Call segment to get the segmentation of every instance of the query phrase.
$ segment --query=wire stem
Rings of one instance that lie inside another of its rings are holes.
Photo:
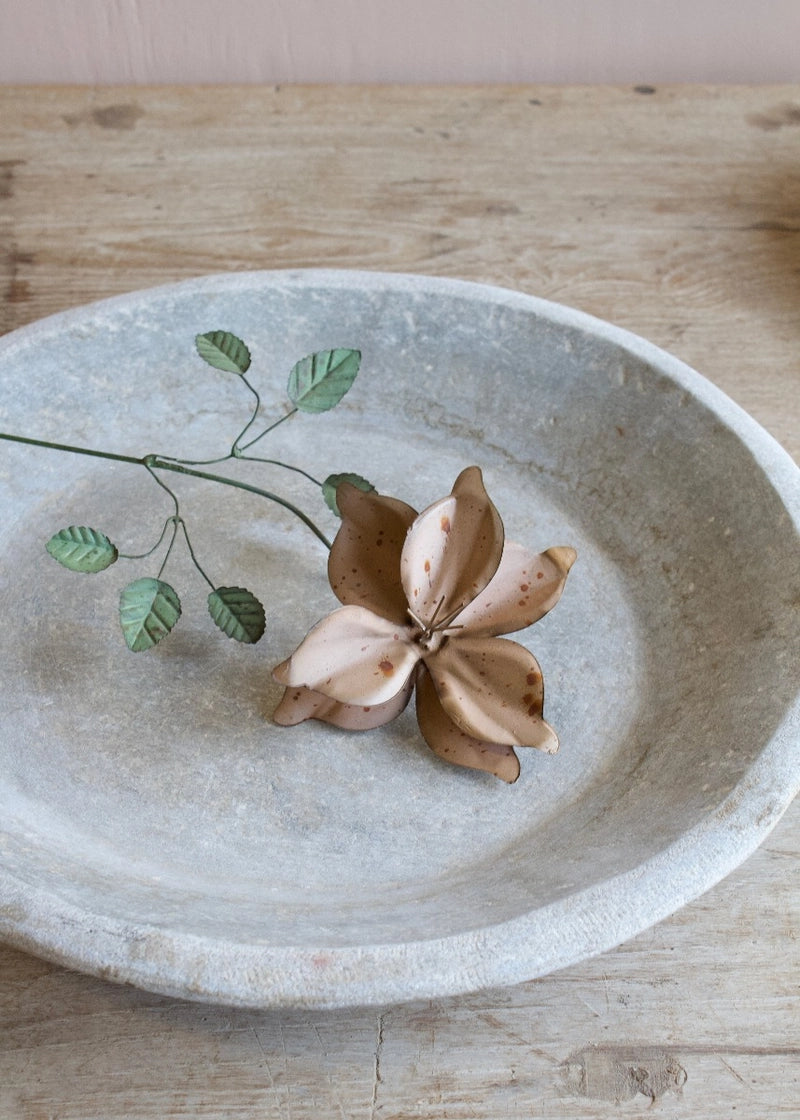
[[[197,570],[213,591],[216,589],[214,584],[200,565],[197,559],[189,537],[189,535],[185,521],[181,520],[181,526],[189,553],[192,561]]]
[[[243,461],[250,462],[254,462],[278,466],[301,475],[321,489],[322,484],[319,480],[303,469],[294,465],[285,463],[279,460],[241,454],[239,453],[235,457]]]
[[[241,481],[195,469],[176,461],[153,454],[142,457],[138,457],[60,443],[0,432],[0,439],[32,446],[142,466],[152,473],[152,470],[166,470],[181,474],[203,479],[249,492],[272,501],[286,509],[300,519],[327,548],[331,549],[331,542],[308,516],[291,502],[271,492]],[[286,419],[290,413],[280,419]]]
[[[174,522],[174,515],[170,515],[165,521],[160,535],[155,545],[147,551],[140,554],[133,554],[119,553],[120,559],[138,560],[147,558],[155,552],[162,542],[167,532],[169,525]]]
[[[262,439],[266,435],[273,430],[280,424],[291,417],[298,411],[297,407],[293,407],[292,409],[280,417],[266,428],[262,432],[247,443],[238,447],[239,452],[244,452]]]
[[[234,441],[231,450],[231,455],[236,455],[239,449],[240,442],[251,428],[258,416],[261,406],[261,399],[259,394],[255,387],[250,383],[243,373],[240,379],[251,393],[255,399],[255,404],[250,418],[245,426]]]
[[[160,579],[167,564],[176,540],[179,527],[182,525],[182,519],[176,515],[170,519],[173,526],[172,535],[165,554],[158,572],[157,578]]]
[[[212,465],[241,457],[239,444],[255,422],[258,416],[261,406],[261,400],[257,391],[244,375],[240,375],[240,379],[255,398],[255,403],[250,418],[232,443],[230,451],[224,455],[204,460],[193,460],[179,459],[174,460],[189,466],[199,466]]]

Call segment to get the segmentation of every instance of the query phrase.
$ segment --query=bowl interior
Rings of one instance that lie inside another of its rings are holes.
[[[699,378],[654,349],[561,308],[476,286],[402,278],[300,273],[219,277],[126,297],[46,321],[8,338],[0,352],[3,429],[136,455],[152,451],[199,460],[224,454],[247,418],[250,399],[236,377],[207,369],[193,353],[196,332],[226,328],[245,338],[253,353],[252,375],[269,416],[285,408],[285,375],[297,359],[317,349],[350,345],[363,350],[362,372],[346,400],[330,414],[298,417],[276,429],[260,451],[324,476],[353,470],[420,509],[445,494],[464,465],[479,464],[510,538],[539,549],[571,543],[580,553],[560,605],[540,623],[516,636],[544,667],[547,717],[562,741],[556,757],[521,749],[522,776],[514,786],[441,763],[422,742],[412,708],[385,729],[353,735],[316,723],[278,729],[269,718],[281,692],[269,671],[336,602],[326,583],[324,549],[301,523],[255,496],[172,476],[199,560],[216,583],[248,586],[267,606],[268,634],[256,648],[226,643],[205,614],[206,587],[180,552],[164,574],[182,595],[180,627],[156,651],[134,656],[123,646],[116,619],[118,591],[127,580],[157,573],[158,560],[127,562],[93,577],[68,574],[46,555],[42,544],[63,525],[88,524],[104,531],[126,552],[144,552],[156,539],[171,503],[141,468],[11,445],[3,446],[2,659],[6,715],[0,740],[0,858],[7,883],[20,888],[5,929],[13,939],[96,972],[110,953],[98,931],[116,931],[114,974],[140,982],[146,958],[150,985],[192,994],[187,962],[200,942],[223,954],[227,975],[211,993],[232,1002],[244,997],[236,962],[251,952],[327,953],[445,941],[547,911],[564,926],[559,904],[645,865],[720,811],[787,717],[797,687],[797,530],[779,488]],[[213,469],[277,490],[309,511],[332,536],[337,526],[309,482],[277,467],[225,463]],[[772,793],[762,823],[742,821],[755,834],[780,811]],[[602,929],[596,947],[614,942],[613,931]]]

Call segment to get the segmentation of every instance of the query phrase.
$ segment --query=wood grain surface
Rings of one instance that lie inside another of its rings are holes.
[[[93,299],[213,271],[310,266],[352,267],[453,276],[505,285],[569,304],[636,331],[692,364],[754,415],[796,458],[800,458],[800,86],[737,88],[478,87],[0,88],[0,331]],[[0,1118],[11,1120],[167,1120],[190,1118],[526,1120],[660,1115],[718,1120],[800,1118],[798,807],[794,805],[755,856],[704,897],[615,951],[538,981],[457,999],[360,1011],[278,1014],[189,1004],[88,978],[0,946]]]

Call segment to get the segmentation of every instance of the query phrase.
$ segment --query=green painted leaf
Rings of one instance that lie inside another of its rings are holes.
[[[322,484],[322,491],[325,502],[336,516],[341,516],[336,500],[336,492],[340,483],[347,482],[365,492],[371,492],[376,489],[368,480],[357,474],[345,472],[329,475]]]
[[[221,331],[215,331],[197,335],[195,340],[198,353],[209,365],[223,371],[242,375],[249,369],[251,362],[251,355],[245,343],[237,337],[229,332]]]
[[[94,573],[104,570],[118,559],[118,551],[106,535],[96,530],[86,527],[71,526],[57,532],[46,544],[46,549],[50,555],[66,568],[75,572]]]
[[[351,387],[359,369],[361,358],[361,351],[349,349],[336,349],[317,352],[308,356],[297,363],[290,373],[287,390],[292,403],[300,410],[311,413],[321,413],[334,407]]]
[[[126,643],[131,651],[138,652],[150,649],[170,633],[181,615],[181,605],[178,595],[169,584],[154,578],[140,578],[127,585],[120,595],[120,620]]]
[[[265,628],[265,613],[264,608],[257,598],[244,588],[232,587],[219,587],[208,595],[208,610],[215,624],[229,637],[246,644],[255,644],[263,635]]]

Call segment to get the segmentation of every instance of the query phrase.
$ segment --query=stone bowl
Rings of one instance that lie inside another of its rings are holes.
[[[538,656],[546,681],[545,716],[561,736],[558,755],[522,750],[522,775],[515,785],[441,763],[420,738],[412,708],[382,730],[350,734],[316,722],[282,729],[269,722],[280,693],[269,672],[336,603],[326,581],[324,546],[291,514],[250,494],[171,475],[200,562],[215,583],[249,587],[267,605],[267,635],[257,647],[235,645],[216,631],[204,608],[208,589],[178,545],[164,573],[183,599],[183,618],[169,638],[148,654],[127,651],[116,620],[119,590],[132,578],[157,574],[160,557],[124,562],[96,575],[75,575],[54,564],[42,544],[62,526],[93,525],[130,554],[150,549],[173,505],[142,467],[5,442],[0,449],[3,722],[0,732],[0,934],[15,946],[89,973],[175,996],[252,1007],[340,1007],[429,998],[528,980],[615,946],[704,892],[747,857],[773,826],[798,787],[800,471],[768,434],[701,376],[644,340],[573,310],[498,288],[427,277],[327,271],[288,271],[214,276],[117,298],[46,319],[0,340],[1,429],[134,456],[157,452],[200,461],[224,455],[249,414],[251,398],[235,375],[210,370],[193,351],[197,332],[228,329],[247,341],[266,416],[282,415],[288,369],[312,350],[349,346],[363,350],[360,376],[338,409],[281,423],[256,449],[322,477],[353,470],[420,509],[447,493],[462,467],[479,464],[510,538],[537,549],[572,544],[580,554],[558,608],[517,637]],[[314,515],[332,536],[337,524],[305,477],[268,464],[225,463],[213,469],[279,492]]]

